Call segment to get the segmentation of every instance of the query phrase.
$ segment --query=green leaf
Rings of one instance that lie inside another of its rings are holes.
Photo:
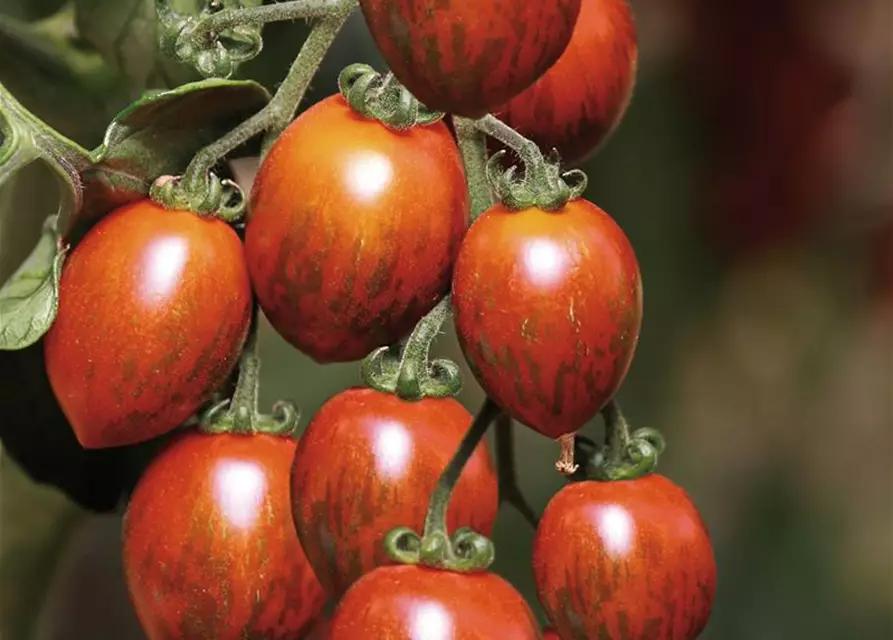
[[[88,42],[120,73],[127,78],[130,88],[138,93],[145,88],[155,66],[158,39],[156,25],[155,0],[75,0],[76,24],[79,34]]]
[[[41,239],[28,258],[6,283],[0,289],[0,350],[22,349],[38,341],[50,327],[55,319],[58,309],[58,289],[65,252],[61,247],[61,239],[56,228],[56,217],[47,218]]]
[[[34,638],[40,610],[67,542],[83,518],[84,512],[55,490],[34,484],[8,456],[0,447],[0,486],[3,498],[0,502],[0,519],[4,531],[0,538],[0,637],[15,640]]]
[[[271,96],[262,86],[252,81],[210,79],[187,84],[172,90],[148,94],[119,114],[107,129],[103,144],[91,154],[94,165],[84,174],[87,208],[91,218],[123,204],[146,197],[152,182],[160,175],[180,175],[195,154],[203,147],[213,142],[265,106]]]
[[[23,107],[0,84],[0,193],[8,189],[14,176],[37,161],[44,163],[58,179],[60,187],[57,209],[43,213],[45,223],[43,237],[7,282],[0,282],[0,350],[20,349],[31,345],[46,332],[57,314],[58,280],[62,258],[60,236],[65,234],[78,222],[83,200],[81,173],[89,164],[89,156],[85,150],[53,130]],[[6,229],[20,221],[4,215],[4,234],[0,241],[0,253],[5,251]],[[31,220],[22,220],[22,224],[28,225]]]

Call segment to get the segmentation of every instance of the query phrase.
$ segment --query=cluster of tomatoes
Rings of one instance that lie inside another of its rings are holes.
[[[511,585],[484,567],[466,570],[396,562],[384,543],[400,527],[428,528],[429,500],[474,420],[442,381],[452,363],[430,362],[413,329],[451,295],[460,345],[479,383],[499,408],[540,433],[565,442],[613,398],[633,358],[642,315],[641,276],[631,245],[617,224],[596,206],[578,196],[550,209],[496,203],[471,224],[467,175],[457,143],[444,121],[428,121],[396,132],[338,93],[303,112],[266,154],[252,189],[244,239],[223,220],[164,208],[148,199],[119,209],[100,220],[73,250],[61,274],[59,314],[45,341],[46,364],[53,391],[84,448],[125,446],[170,433],[198,413],[229,380],[252,329],[254,301],[284,339],[319,363],[365,361],[378,383],[343,391],[327,401],[297,439],[283,410],[278,417],[231,413],[178,432],[142,476],[126,511],[124,538],[125,573],[132,601],[148,637],[155,639],[315,638],[332,640],[465,639],[533,640],[544,637],[527,602]],[[361,1],[368,24],[397,80],[428,107],[468,118],[492,112],[543,147],[557,147],[571,163],[588,155],[614,127],[629,100],[636,59],[635,33],[626,0],[563,0],[506,2],[502,12],[484,12],[472,2]],[[686,494],[663,476],[647,474],[634,480],[572,482],[552,499],[539,523],[532,557],[540,599],[554,627],[546,638],[692,639],[705,627],[712,606],[716,571],[705,527]],[[470,531],[490,535],[499,505],[497,478],[487,445],[482,443],[471,451],[451,489],[445,522],[457,542]],[[495,36],[524,26],[537,35],[506,41]],[[322,614],[327,601],[337,604],[330,620]],[[574,460],[563,455],[562,470],[574,472]],[[397,345],[412,332],[401,357]]]

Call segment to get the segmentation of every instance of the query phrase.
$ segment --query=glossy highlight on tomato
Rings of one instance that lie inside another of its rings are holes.
[[[605,482],[588,481],[567,485],[553,497],[545,509],[534,540],[533,565],[538,594],[551,622],[562,638],[647,638],[655,640],[695,640],[706,627],[715,598],[717,571],[709,535],[698,512],[686,492],[665,477],[653,474],[629,481]]]
[[[247,637],[274,640],[291,640],[307,632],[325,604],[325,595],[300,546],[291,522],[288,475],[296,444],[293,438],[264,435],[209,435],[191,431],[179,437],[150,465],[138,484],[125,515],[123,558],[128,591],[148,640],[240,640]]]
[[[242,242],[225,222],[183,211],[168,211],[146,199],[118,209],[99,221],[75,248],[64,265],[60,283],[58,316],[44,339],[46,367],[51,386],[81,445],[88,449],[132,444],[158,436],[183,424],[224,383],[235,366],[249,327],[252,296]]]
[[[396,527],[409,526],[421,532],[432,491],[471,423],[471,414],[454,398],[403,401],[397,396],[363,388],[348,389],[328,400],[310,422],[300,441],[292,470],[292,509],[297,532],[307,556],[328,592],[338,598],[359,578],[378,566],[391,563],[382,544],[387,533]],[[480,444],[459,479],[449,505],[447,524],[452,530],[466,525],[487,536],[492,531],[498,508],[498,484],[487,443]]]
[[[498,204],[484,213],[472,226],[462,244],[454,271],[453,302],[458,340],[473,372],[488,395],[519,421],[553,439],[576,431],[611,399],[623,381],[635,351],[642,319],[642,289],[638,264],[631,245],[620,227],[596,205],[577,198],[555,213],[534,208],[513,212]]]
[[[452,266],[468,221],[469,206],[463,166],[456,145],[442,121],[399,133],[354,112],[339,94],[312,106],[292,123],[274,145],[260,168],[251,194],[246,235],[246,251],[252,283],[264,313],[281,336],[319,363],[344,362],[360,359],[379,346],[391,344],[408,334],[416,323],[448,292]]]
[[[525,600],[508,582],[492,572],[460,573],[405,565],[379,568],[360,579],[341,600],[333,616],[330,640],[357,640],[361,639],[394,640],[429,638],[456,640],[541,640],[539,626]]]
[[[580,11],[581,0],[393,0],[360,0],[360,5],[376,45],[397,79],[429,109],[470,117],[479,117],[501,105],[528,87],[552,66],[567,46]]]
[[[628,0],[583,0],[577,22],[569,44],[556,63],[530,87],[495,111],[495,115],[526,137],[533,140],[545,153],[557,148],[564,165],[580,164],[611,134],[623,116],[632,95],[638,58],[637,31]]]

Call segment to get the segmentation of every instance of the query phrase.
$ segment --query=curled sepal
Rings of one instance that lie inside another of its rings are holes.
[[[228,399],[211,406],[200,418],[199,429],[205,433],[212,434],[230,433],[240,435],[248,435],[263,434],[288,437],[294,435],[300,419],[300,412],[294,403],[289,401],[280,401],[274,404],[270,414],[261,413],[248,403],[235,403]]]
[[[168,209],[193,211],[201,215],[214,217],[229,223],[237,222],[244,215],[246,208],[246,197],[240,186],[228,178],[222,180],[212,172],[207,172],[204,184],[189,184],[179,177],[169,176],[162,176],[155,180],[150,189],[150,197],[160,205]]]
[[[405,130],[415,126],[429,125],[441,119],[445,114],[430,110],[421,103],[389,73],[384,77],[367,64],[357,63],[345,67],[339,75],[338,82],[339,90],[353,110],[364,117],[377,120],[389,128],[396,130]]]
[[[620,457],[613,460],[604,449],[596,450],[591,462],[591,473],[596,479],[609,481],[630,480],[652,473],[657,467],[660,456],[666,448],[666,443],[662,434],[654,428],[641,428],[632,433],[622,449]]]
[[[390,531],[385,538],[385,549],[391,559],[401,564],[419,564],[432,568],[462,573],[486,571],[492,564],[495,559],[495,546],[490,539],[467,527],[458,528],[450,537],[440,531],[435,531],[423,537],[405,526]]]
[[[455,396],[461,391],[462,383],[461,370],[457,364],[447,359],[429,360],[430,347],[444,322],[451,312],[450,299],[446,296],[418,323],[402,348],[397,346],[379,348],[369,354],[361,363],[361,375],[365,385],[384,393],[393,393],[405,400],[414,401],[424,398],[439,398]]]
[[[173,10],[165,3],[158,3],[158,18],[161,35],[160,40],[162,51],[196,68],[204,77],[229,78],[237,69],[240,64],[257,56],[262,50],[261,24],[235,23],[236,9],[226,9],[218,2],[210,2],[198,16],[185,15]]]
[[[546,159],[537,154],[525,161],[524,171],[519,173],[517,165],[512,165],[505,169],[503,163],[506,151],[501,150],[492,155],[487,164],[487,178],[497,198],[510,210],[519,210],[536,207],[546,211],[559,211],[570,201],[580,197],[584,193],[588,183],[586,174],[577,169],[562,173],[556,156]]]

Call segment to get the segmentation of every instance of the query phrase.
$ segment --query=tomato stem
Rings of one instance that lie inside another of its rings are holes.
[[[206,433],[214,434],[227,433],[242,435],[264,434],[283,436],[293,436],[301,414],[293,403],[285,400],[275,403],[271,414],[264,414],[259,411],[260,365],[258,338],[258,309],[255,305],[249,332],[240,358],[238,379],[232,398],[212,406],[201,419],[199,428]]]
[[[526,499],[518,483],[512,426],[512,418],[506,413],[501,413],[496,419],[495,429],[497,472],[500,503],[507,503],[517,511],[532,528],[537,529],[539,524],[539,517],[533,508]]]
[[[522,160],[524,170],[522,178],[516,177],[517,167],[513,165],[503,171],[501,164],[506,153],[503,149],[492,156],[487,165],[487,176],[497,196],[508,209],[515,210],[537,207],[546,211],[559,211],[571,200],[580,197],[586,188],[588,179],[585,173],[577,169],[562,173],[556,150],[546,159],[536,144],[493,116],[487,115],[473,122],[476,128],[514,150]]]
[[[263,16],[284,19],[321,16],[308,36],[285,78],[273,97],[265,107],[220,138],[197,153],[186,169],[181,179],[172,180],[168,176],[155,182],[151,193],[152,197],[163,206],[215,215],[223,208],[223,218],[232,221],[243,215],[246,203],[244,195],[237,185],[220,181],[212,172],[214,166],[239,146],[266,131],[262,146],[263,156],[292,119],[326,53],[351,12],[356,6],[358,0],[299,0],[294,2],[288,2],[243,9],[226,9],[198,20],[224,20],[219,16],[248,16],[250,22]]]
[[[471,222],[475,220],[487,209],[493,204],[493,194],[487,176],[486,135],[476,127],[474,121],[463,117],[454,117],[453,122],[457,134],[459,148],[465,168],[471,204]]]
[[[385,537],[385,548],[393,560],[406,564],[422,564],[429,567],[458,572],[486,571],[495,559],[495,548],[491,540],[467,527],[458,528],[450,537],[447,525],[447,513],[452,493],[465,467],[484,437],[489,427],[502,411],[488,396],[449,463],[443,472],[431,497],[421,537],[409,528],[401,527],[393,530]]]
[[[645,427],[632,432],[617,400],[612,400],[603,408],[601,413],[605,423],[605,445],[604,450],[596,452],[591,462],[589,473],[599,480],[631,480],[653,472],[666,446],[665,440],[658,430]]]
[[[462,380],[459,366],[447,359],[430,360],[430,348],[451,312],[450,296],[446,296],[425,316],[419,321],[402,347],[396,345],[378,348],[365,358],[361,366],[361,376],[367,386],[385,393],[393,393],[407,401],[454,396],[461,390]]]
[[[160,39],[162,50],[193,66],[206,77],[229,77],[236,69],[239,64],[257,56],[262,49],[261,28],[265,23],[302,19],[324,18],[355,8],[357,0],[295,0],[249,7],[210,7],[197,16],[184,14],[175,11],[166,3],[156,2],[161,30]]]

